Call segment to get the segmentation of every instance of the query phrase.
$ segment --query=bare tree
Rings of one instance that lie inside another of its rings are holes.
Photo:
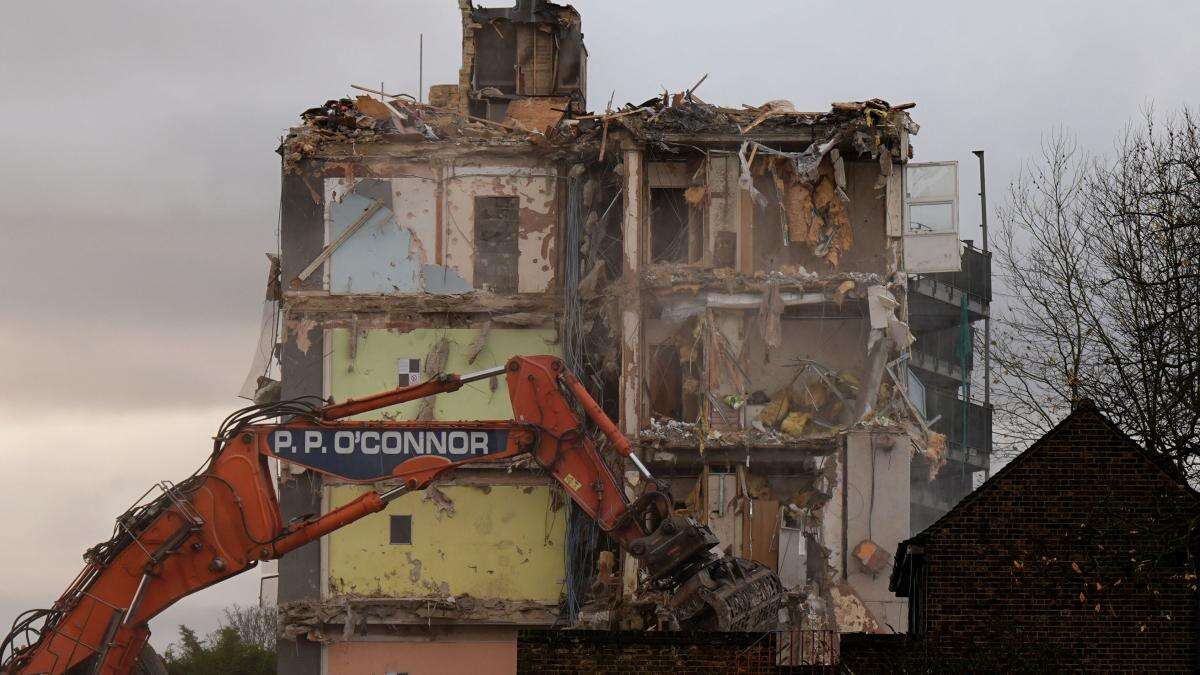
[[[1200,129],[1192,112],[1186,110],[1163,119],[1148,110],[1138,125],[1127,128],[1110,160],[1087,157],[1066,132],[1055,132],[1044,141],[1041,157],[1031,162],[1010,189],[1009,202],[1000,214],[1001,228],[996,254],[1007,294],[993,350],[1000,369],[996,384],[997,437],[1018,448],[1047,431],[1079,398],[1088,398],[1145,446],[1161,454],[1186,473],[1195,477],[1200,464]]]
[[[276,647],[278,630],[278,617],[277,608],[272,605],[257,605],[243,606],[235,604],[224,609],[224,617],[219,624],[221,628],[232,628],[244,643],[251,644],[268,651],[274,651]]]

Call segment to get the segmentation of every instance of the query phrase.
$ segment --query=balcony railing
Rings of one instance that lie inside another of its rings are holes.
[[[934,430],[946,435],[948,443],[955,447],[961,447],[963,439],[963,420],[964,410],[963,401],[955,394],[941,390],[929,389],[926,393],[926,412],[929,419],[940,417],[932,426]],[[992,407],[970,402],[966,406],[966,447],[989,454],[992,447]]]
[[[945,363],[949,368],[960,369],[962,365],[959,350],[962,337],[962,330],[960,326],[954,326],[946,329],[919,333],[913,347],[913,351],[923,353]],[[973,349],[969,348],[974,341],[974,328],[968,328],[968,349],[966,356],[966,368],[969,372],[973,367]]]
[[[943,283],[961,289],[987,303],[992,301],[991,275],[991,254],[975,248],[969,244],[965,244],[961,259],[961,269],[956,272],[947,272],[924,275]]]

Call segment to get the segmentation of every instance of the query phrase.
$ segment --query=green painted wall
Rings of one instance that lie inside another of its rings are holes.
[[[453,504],[453,515],[419,493],[404,495],[382,510],[328,536],[330,592],[378,597],[418,597],[468,594],[473,597],[557,602],[563,590],[565,521],[568,511],[562,503],[553,508],[549,486],[490,486],[487,490],[466,486],[444,486],[439,488]],[[390,544],[390,515],[411,515],[411,544]],[[338,486],[330,488],[330,508],[342,506],[369,489],[361,486]]]
[[[450,342],[445,372],[464,373],[501,365],[512,355],[562,354],[554,329],[494,329],[489,332],[483,349],[473,363],[466,362],[468,355],[480,331],[476,329],[430,329],[408,331],[372,330],[360,332],[353,359],[350,355],[350,329],[331,330],[330,393],[336,401],[368,395],[396,387],[398,383],[398,360],[412,358],[420,359],[423,372],[426,358],[438,339],[445,336]],[[436,400],[435,415],[438,420],[510,419],[512,413],[505,382],[503,377],[496,379],[496,390],[488,380],[469,384],[457,392],[439,395]],[[382,419],[385,415],[397,419],[414,419],[421,405],[418,400],[365,415],[360,419]],[[422,381],[433,373],[422,372]]]
[[[326,545],[330,593],[392,597],[414,597],[468,594],[474,597],[557,602],[562,592],[566,508],[551,509],[551,490],[545,485],[523,487],[507,485],[487,489],[450,485],[439,488],[454,504],[454,514],[438,508],[421,493],[404,495],[386,509],[327,536]],[[553,329],[495,329],[488,332],[484,346],[473,364],[466,359],[481,331],[474,329],[430,329],[408,331],[372,330],[359,333],[357,345],[351,350],[349,329],[330,331],[329,390],[335,401],[364,396],[398,386],[400,359],[421,359],[421,381],[430,377],[424,362],[432,347],[443,335],[449,342],[445,372],[465,373],[504,364],[511,355],[562,354]],[[477,382],[436,398],[435,413],[438,420],[467,420],[510,419],[512,413],[504,377],[499,377],[494,390],[490,381]],[[412,544],[390,544],[390,515],[412,515]],[[362,419],[414,419],[422,403],[416,401],[363,415]],[[337,508],[371,488],[356,486],[330,486],[329,508]]]

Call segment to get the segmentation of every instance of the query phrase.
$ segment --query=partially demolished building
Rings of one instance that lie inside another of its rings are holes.
[[[428,103],[371,90],[305,111],[284,142],[280,277],[282,395],[345,399],[436,375],[501,365],[513,353],[562,355],[675,495],[676,506],[711,526],[729,552],[773,566],[793,591],[792,624],[831,630],[903,629],[907,611],[886,589],[892,552],[943,500],[947,508],[971,487],[945,476],[985,468],[987,445],[974,408],[968,423],[941,410],[964,410],[952,387],[969,378],[970,364],[939,349],[921,356],[925,329],[948,334],[987,314],[987,298],[962,286],[957,225],[957,177],[952,164],[911,166],[912,105],[870,100],[804,113],[783,100],[732,109],[705,102],[693,87],[594,115],[586,110],[587,56],[577,11],[542,0],[520,0],[512,9],[478,8],[463,0],[463,64],[458,84],[432,86]],[[281,672],[422,672],[453,660],[490,666],[515,662],[518,627],[648,628],[655,598],[638,595],[636,567],[603,552],[613,548],[534,465],[519,463],[463,471],[280,561],[278,595],[287,641],[280,648]],[[502,380],[381,412],[392,419],[504,419],[512,415]],[[360,489],[285,465],[280,471],[281,504],[288,515],[324,511],[356,497]],[[627,472],[630,495],[645,487]]]

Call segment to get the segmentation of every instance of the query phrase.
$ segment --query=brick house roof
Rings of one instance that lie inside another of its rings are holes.
[[[922,546],[930,534],[945,527],[969,506],[989,493],[998,485],[1009,479],[1010,475],[1045,448],[1048,442],[1081,422],[1100,421],[1111,433],[1115,442],[1133,450],[1193,498],[1200,508],[1200,493],[1190,485],[1175,465],[1162,456],[1147,450],[1101,413],[1090,399],[1083,399],[1076,405],[1075,409],[1053,428],[964,498],[953,508],[921,532],[898,544],[888,588],[901,597],[908,597],[907,574],[911,560],[911,549]]]

